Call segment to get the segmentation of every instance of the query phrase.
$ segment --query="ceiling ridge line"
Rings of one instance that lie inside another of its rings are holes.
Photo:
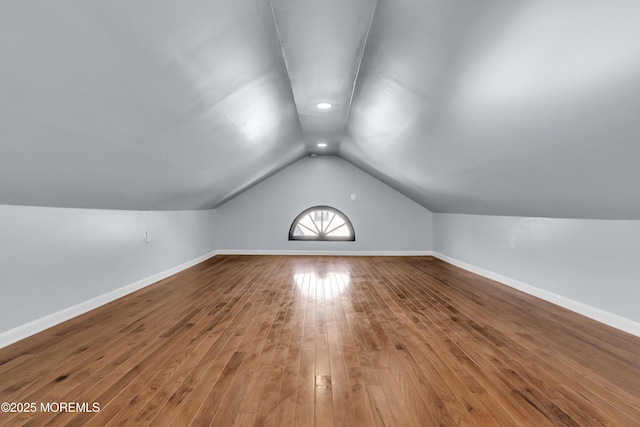
[[[290,93],[294,106],[298,123],[300,128],[300,131],[304,142],[304,132],[301,120],[300,119],[300,115],[293,91],[293,86],[291,82],[291,74],[289,65],[286,56],[284,52],[281,34],[279,25],[278,21],[273,4],[273,0],[269,0],[269,5],[271,10],[274,23],[278,40],[279,48],[286,72],[289,85]]]
[[[378,0],[375,0],[375,3],[372,9],[366,34],[364,38],[360,52],[358,56],[356,71],[353,82],[350,95],[346,114],[345,116],[344,129],[346,131],[347,124],[349,119],[351,108],[360,71],[364,54],[368,41],[373,21],[377,10]]]

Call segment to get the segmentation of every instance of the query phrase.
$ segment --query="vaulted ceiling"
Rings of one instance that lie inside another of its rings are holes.
[[[58,1],[4,2],[0,5],[0,204],[155,210],[214,208],[311,152],[336,154],[435,212],[586,218],[640,219],[640,4],[637,0],[321,0],[246,0],[134,1],[62,0]],[[333,104],[329,110],[318,109],[320,101]]]

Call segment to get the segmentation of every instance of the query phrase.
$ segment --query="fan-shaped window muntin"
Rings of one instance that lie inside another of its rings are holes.
[[[355,235],[352,224],[346,216],[338,210],[329,206],[316,206],[305,210],[296,217],[291,226],[289,233],[289,240],[333,241],[355,241]]]

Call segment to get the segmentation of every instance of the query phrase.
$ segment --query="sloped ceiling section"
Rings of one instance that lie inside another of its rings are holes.
[[[362,62],[348,124],[348,132],[339,152],[343,157],[436,212],[584,218],[640,219],[640,1],[525,1],[379,0]]]
[[[320,1],[304,0],[271,0],[281,40],[283,55],[286,62],[298,113],[305,137],[305,143],[308,150],[317,149],[317,143],[327,144],[322,152],[334,154],[344,133],[360,62],[376,4],[376,0],[324,0]],[[317,103],[327,102],[331,104],[331,108],[327,110],[318,109]]]
[[[11,204],[147,210],[196,209],[213,208],[253,184],[300,158],[305,150],[270,4],[261,0],[208,1],[95,1],[70,1],[2,2],[0,9],[0,203]]]
[[[335,153],[435,212],[585,218],[640,219],[640,3],[636,0],[475,0],[216,0],[108,2],[107,1],[1,2],[0,18],[0,204],[14,204],[124,209],[203,209],[215,207],[312,151]],[[317,102],[331,102],[333,109],[319,111]]]

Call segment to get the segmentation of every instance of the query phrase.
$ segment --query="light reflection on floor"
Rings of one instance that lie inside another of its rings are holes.
[[[322,296],[326,299],[338,296],[348,291],[351,283],[350,273],[345,270],[340,271],[325,271],[321,272],[313,271],[299,271],[294,273],[294,281],[296,286],[300,291],[303,296]]]

